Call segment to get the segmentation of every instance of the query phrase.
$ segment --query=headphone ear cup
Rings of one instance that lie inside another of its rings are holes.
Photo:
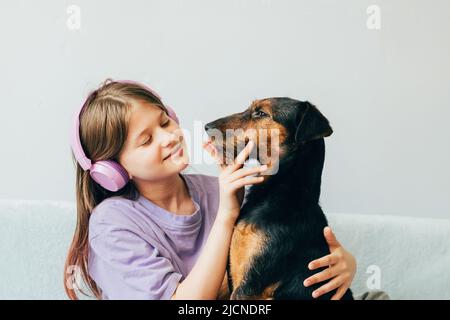
[[[114,192],[119,190],[125,186],[129,180],[129,177],[125,169],[118,163],[114,161],[110,160],[102,160],[94,163],[90,170],[90,175],[92,179],[104,188],[110,191]]]

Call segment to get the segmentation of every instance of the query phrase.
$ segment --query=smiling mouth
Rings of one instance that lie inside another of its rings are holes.
[[[169,158],[173,155],[177,153],[180,149],[182,146],[182,145],[180,142],[170,153],[170,154],[163,159],[163,161],[168,159]]]

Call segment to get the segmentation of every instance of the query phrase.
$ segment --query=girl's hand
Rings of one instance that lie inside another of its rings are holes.
[[[316,298],[337,288],[339,288],[330,300],[337,300],[342,298],[342,297],[350,286],[356,272],[356,260],[351,253],[350,253],[343,248],[336,238],[330,227],[324,227],[324,235],[327,241],[331,253],[328,255],[313,261],[307,267],[312,270],[322,267],[328,267],[328,268],[306,279],[304,282],[305,287],[330,279],[332,279],[313,292],[313,298]]]
[[[219,208],[223,210],[218,210],[227,216],[221,217],[234,224],[240,212],[240,208],[242,201],[242,197],[244,190],[244,186],[261,183],[264,179],[263,177],[252,177],[251,175],[261,173],[267,169],[266,165],[250,168],[241,168],[250,154],[254,146],[254,142],[250,140],[243,150],[239,154],[236,158],[234,163],[229,165],[221,164],[220,158],[215,147],[209,142],[204,143],[203,147],[216,161],[220,168],[219,181],[220,195]]]

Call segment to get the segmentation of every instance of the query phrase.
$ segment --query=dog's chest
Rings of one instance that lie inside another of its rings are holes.
[[[233,287],[236,288],[241,284],[247,272],[251,266],[253,258],[261,252],[267,242],[267,238],[263,232],[257,229],[254,225],[242,220],[235,226],[230,247],[230,271],[233,282]]]

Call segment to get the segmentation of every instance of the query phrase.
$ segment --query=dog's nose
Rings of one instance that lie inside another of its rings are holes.
[[[205,131],[208,131],[214,129],[214,127],[213,122],[209,122],[211,123],[207,123],[204,128],[205,128]]]

